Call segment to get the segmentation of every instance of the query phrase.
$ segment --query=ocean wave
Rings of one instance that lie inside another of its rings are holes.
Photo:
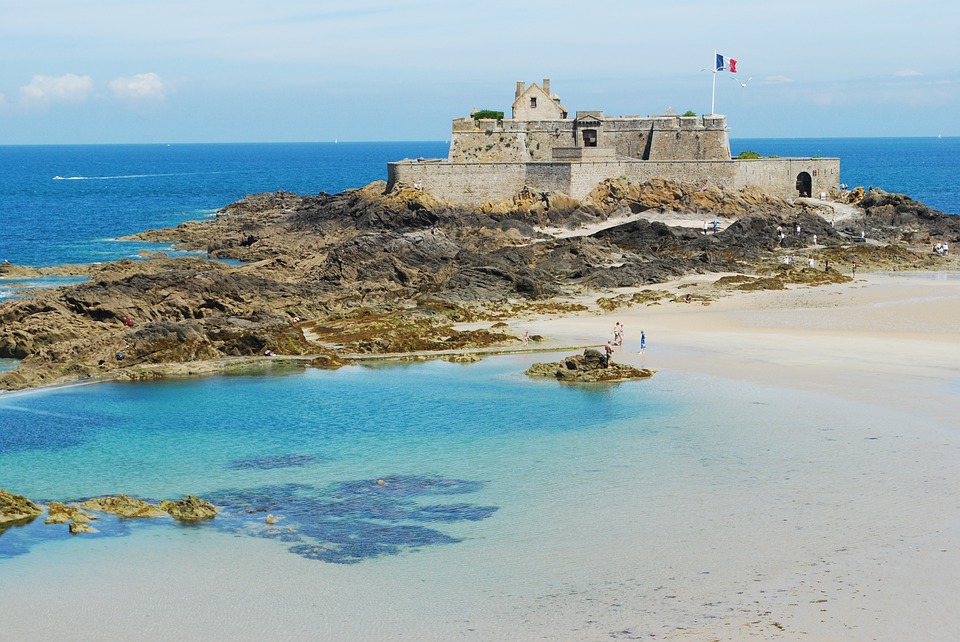
[[[223,172],[180,172],[176,173],[162,173],[140,174],[117,175],[99,176],[62,176],[60,175],[54,176],[52,180],[69,180],[73,181],[86,180],[111,180],[134,179],[160,177],[181,176],[186,176],[204,174],[215,174]]]

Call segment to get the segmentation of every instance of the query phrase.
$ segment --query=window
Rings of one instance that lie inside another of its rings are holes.
[[[530,108],[536,108],[537,106],[537,98],[535,97],[531,97],[530,100]]]

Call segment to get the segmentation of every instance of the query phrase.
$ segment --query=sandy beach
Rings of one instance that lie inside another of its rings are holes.
[[[669,302],[620,310],[603,316],[558,319],[531,325],[530,330],[567,344],[585,341],[600,328],[608,339],[617,320],[625,326],[625,343],[613,358],[662,371],[679,370],[703,373],[854,401],[903,419],[890,436],[918,443],[910,474],[924,480],[930,493],[923,499],[925,511],[897,510],[887,537],[879,536],[882,546],[865,545],[856,553],[847,549],[835,559],[759,584],[752,598],[756,618],[724,618],[669,635],[669,639],[734,640],[746,638],[836,640],[955,639],[960,633],[960,617],[950,605],[960,593],[960,418],[960,272],[858,275],[852,284],[741,294],[722,298],[709,304]],[[907,498],[894,495],[872,499],[890,507],[910,502]],[[679,293],[697,278],[668,284]],[[640,330],[646,332],[646,351],[639,355]],[[823,424],[831,424],[844,419],[823,414]],[[825,409],[808,408],[813,415]]]
[[[960,616],[954,606],[960,591],[960,389],[960,273],[859,274],[855,282],[842,285],[734,294],[704,304],[671,299],[612,312],[516,322],[513,329],[547,336],[546,346],[602,344],[618,320],[625,326],[625,342],[613,358],[657,370],[661,380],[723,382],[721,389],[694,389],[692,414],[717,413],[717,426],[731,426],[731,413],[745,413],[740,439],[756,439],[756,452],[739,454],[723,432],[702,433],[702,450],[685,469],[646,474],[641,452],[590,453],[590,436],[571,435],[570,452],[596,459],[596,473],[566,480],[564,461],[540,461],[517,485],[520,508],[539,512],[497,543],[477,542],[418,554],[416,583],[402,557],[352,566],[322,564],[294,557],[270,543],[189,530],[142,553],[135,538],[81,542],[47,552],[40,566],[28,555],[6,561],[0,592],[2,630],[18,639],[139,637],[143,639],[447,639],[900,640],[951,640],[960,635]],[[557,505],[524,505],[522,497],[547,483],[557,486]],[[682,293],[717,278],[714,274],[656,287]],[[690,495],[682,480],[714,473],[703,496]],[[727,493],[744,479],[755,480],[755,493]],[[639,353],[640,330],[647,332],[647,351]],[[72,557],[76,545],[85,547],[81,560]]]
[[[614,358],[652,368],[682,369],[756,382],[770,383],[884,405],[890,404],[950,421],[957,419],[957,399],[947,393],[960,379],[960,338],[957,321],[960,316],[960,272],[912,272],[896,274],[858,274],[854,283],[737,294],[722,297],[707,304],[681,302],[691,285],[714,282],[717,276],[691,277],[661,287],[676,293],[680,300],[622,309],[605,315],[607,328],[594,316],[557,319],[531,325],[529,330],[563,344],[593,343],[612,337],[612,326],[619,320],[625,327],[625,342]],[[648,349],[641,357],[639,353],[640,331],[646,331]],[[598,324],[604,332],[597,338]]]

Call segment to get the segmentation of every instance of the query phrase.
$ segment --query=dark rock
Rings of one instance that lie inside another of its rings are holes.
[[[195,258],[127,260],[92,266],[66,266],[58,272],[3,266],[4,274],[66,274],[89,277],[89,282],[33,293],[30,298],[0,302],[0,357],[20,359],[17,369],[0,373],[0,390],[90,378],[140,379],[165,376],[159,366],[200,361],[210,364],[265,354],[311,355],[317,367],[339,367],[338,351],[375,353],[451,349],[447,337],[468,343],[448,327],[450,322],[496,318],[505,302],[518,311],[543,299],[595,289],[644,286],[695,273],[723,272],[767,274],[781,250],[808,249],[810,235],[817,234],[817,250],[832,261],[850,261],[847,245],[857,243],[865,225],[870,239],[926,244],[931,237],[960,244],[960,217],[943,215],[905,197],[872,189],[860,201],[864,219],[829,225],[832,208],[805,200],[792,202],[751,190],[731,190],[659,180],[637,185],[620,179],[602,182],[584,201],[528,189],[503,203],[473,209],[439,202],[426,192],[401,186],[387,194],[383,182],[333,195],[300,196],[286,192],[251,195],[224,208],[215,219],[136,235],[137,239],[178,243],[180,247],[247,262],[239,267]],[[535,228],[601,223],[612,217],[655,211],[703,212],[737,219],[715,235],[641,219],[586,235],[552,239]],[[859,263],[875,257],[891,268],[919,262],[915,249],[866,254],[858,250]],[[775,231],[779,225],[786,233],[781,245]],[[791,233],[799,221],[803,235]]]
[[[612,362],[608,364],[605,355],[596,349],[587,348],[582,355],[574,355],[566,357],[558,363],[535,363],[526,372],[527,376],[538,377],[552,377],[562,381],[584,383],[610,382],[649,378],[655,373],[651,370]]]

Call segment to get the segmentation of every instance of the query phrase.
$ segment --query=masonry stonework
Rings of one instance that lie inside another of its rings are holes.
[[[540,192],[561,192],[581,201],[602,180],[624,177],[636,183],[658,178],[693,184],[707,183],[730,189],[757,188],[776,196],[817,196],[839,187],[840,160],[835,158],[767,158],[747,160],[731,159],[726,117],[721,115],[683,116],[672,113],[655,116],[606,117],[602,111],[578,111],[571,120],[555,94],[551,94],[548,78],[541,85],[518,83],[511,118],[502,120],[465,118],[453,120],[450,150],[447,159],[407,160],[388,163],[388,190],[398,184],[421,185],[439,198],[455,204],[476,206],[510,199],[526,187]]]

